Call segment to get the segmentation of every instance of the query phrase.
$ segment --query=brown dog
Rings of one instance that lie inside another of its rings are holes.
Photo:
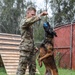
[[[45,75],[58,75],[58,71],[55,63],[54,57],[53,44],[53,39],[46,39],[46,43],[45,44],[41,44],[40,48],[39,49],[40,51],[38,61],[41,68],[42,65],[42,61],[44,63],[46,70],[46,71]]]
[[[45,32],[45,37],[44,41],[40,46],[39,51],[40,49],[38,60],[40,67],[42,66],[42,61],[44,63],[46,70],[46,71],[45,75],[58,75],[58,71],[55,63],[54,56],[54,49],[53,42],[54,36],[57,37],[57,35],[55,31],[52,30],[54,29],[50,26],[49,22],[44,23],[43,25]]]

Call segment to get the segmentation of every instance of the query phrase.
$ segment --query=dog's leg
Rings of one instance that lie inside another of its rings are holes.
[[[41,61],[46,58],[52,55],[53,55],[54,52],[50,52],[52,51],[49,52],[45,55],[42,57],[41,56],[39,60]]]
[[[53,75],[58,75],[58,73],[57,69],[53,69],[52,72],[53,70]]]
[[[50,69],[51,73],[50,71],[50,75],[58,75],[58,73],[57,69]]]
[[[46,71],[45,75],[52,75],[50,70],[46,70]]]
[[[46,44],[45,47],[47,48],[47,52],[44,56],[40,58],[40,62],[41,61],[46,58],[53,55],[54,53],[53,49],[52,51],[53,48],[54,47],[49,44]]]
[[[42,61],[39,61],[38,59],[39,66],[42,67]]]
[[[38,60],[38,63],[41,68],[42,66],[42,61],[39,60],[40,59],[40,55],[39,55],[37,60]]]

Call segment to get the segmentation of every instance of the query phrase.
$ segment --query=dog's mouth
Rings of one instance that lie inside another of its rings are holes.
[[[45,37],[52,38],[54,38],[54,36],[57,37],[57,34],[56,33],[53,29],[49,23],[50,22],[47,22],[43,24],[43,26],[45,33]]]

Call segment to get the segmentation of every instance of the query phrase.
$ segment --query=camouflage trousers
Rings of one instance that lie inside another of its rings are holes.
[[[27,67],[28,65],[29,71],[29,75],[35,75],[36,69],[36,60],[35,62],[36,58],[34,51],[34,50],[30,52],[28,51],[21,50],[20,53],[19,63],[16,75],[25,75]]]

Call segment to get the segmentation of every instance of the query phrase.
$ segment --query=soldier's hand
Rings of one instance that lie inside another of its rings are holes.
[[[45,11],[44,11],[39,15],[41,16],[45,16],[49,14]]]

